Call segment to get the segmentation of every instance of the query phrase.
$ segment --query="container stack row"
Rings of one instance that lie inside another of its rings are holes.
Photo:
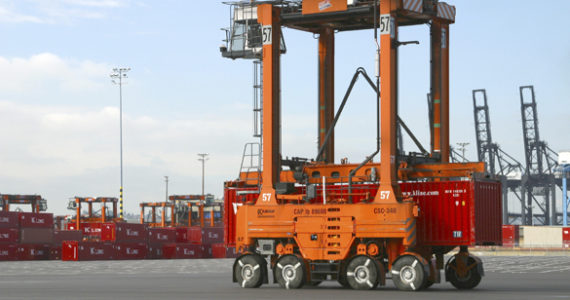
[[[122,223],[104,223],[94,226],[86,223],[82,231],[88,238],[83,241],[64,241],[62,248],[62,260],[76,261],[83,260],[118,260],[141,259],[184,259],[213,258],[213,249],[225,248],[224,256],[217,250],[215,258],[229,257],[225,253],[235,253],[235,251],[227,251],[223,241],[223,227],[196,227],[148,228],[145,224]]]
[[[77,224],[67,224],[67,230],[54,230],[54,214],[46,213],[6,212],[0,210],[0,261],[31,260],[68,260],[72,261],[87,260],[166,259],[201,258],[216,258],[235,257],[235,250],[226,248],[223,242],[223,227],[200,227],[148,228],[146,224],[123,223],[81,223],[77,231]]]
[[[59,259],[61,243],[64,240],[82,240],[81,232],[76,231],[66,231],[54,230],[54,223],[53,214],[45,213],[35,213],[0,211],[0,261],[27,260],[36,260]]]

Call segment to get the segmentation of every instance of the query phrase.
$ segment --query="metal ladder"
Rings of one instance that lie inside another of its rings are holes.
[[[256,142],[252,142],[250,143],[246,143],[243,151],[239,174],[244,172],[249,173],[255,172],[257,174],[257,178],[258,186],[260,186],[261,182],[261,144]],[[238,180],[239,176],[238,174]]]

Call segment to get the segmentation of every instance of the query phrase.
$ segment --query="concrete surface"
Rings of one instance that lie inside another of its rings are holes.
[[[66,262],[56,261],[14,262],[0,262],[0,299],[310,299],[462,299],[570,299],[570,257],[483,257],[486,273],[481,284],[473,291],[458,291],[448,283],[436,284],[428,290],[419,292],[403,292],[396,290],[389,279],[386,286],[372,291],[358,291],[342,289],[336,282],[328,282],[318,287],[295,290],[284,290],[273,284],[265,285],[258,289],[243,289],[231,281],[232,259],[208,260],[162,260],[128,261]]]

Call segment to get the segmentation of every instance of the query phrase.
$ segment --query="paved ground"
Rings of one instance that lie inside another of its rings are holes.
[[[358,291],[341,289],[339,285],[333,282],[314,288],[304,288],[300,290],[284,290],[275,285],[265,285],[258,289],[242,289],[231,281],[231,267],[234,260],[180,260],[69,262],[54,261],[36,262],[0,262],[0,299],[309,299],[455,299],[570,299],[570,257],[483,257],[485,265],[486,275],[479,287],[471,291],[457,291],[448,283],[435,285],[428,290],[414,293],[410,292],[400,292],[388,281],[387,286],[374,291]]]

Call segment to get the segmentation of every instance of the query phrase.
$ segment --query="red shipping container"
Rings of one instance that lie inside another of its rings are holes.
[[[243,188],[226,187],[224,190],[224,237],[224,242],[226,245],[235,246],[236,230],[235,226],[236,218],[237,207],[241,205],[245,202],[255,202],[259,195],[257,192],[258,188],[257,187]]]
[[[400,183],[402,193],[406,196],[412,196],[414,200],[418,204],[420,211],[416,224],[417,245],[440,246],[449,246],[498,245],[502,244],[501,183],[496,181],[472,180],[470,181],[411,182]],[[235,246],[235,235],[236,219],[235,212],[239,206],[246,202],[256,201],[258,193],[251,193],[253,189],[225,188],[225,207],[226,245]],[[359,195],[369,194],[373,198],[378,190],[378,185],[372,184],[353,185],[352,193]],[[327,188],[327,193],[340,195],[349,193],[346,185],[332,185]],[[317,203],[323,198],[320,194],[322,189],[317,189],[317,197],[312,203]],[[357,203],[365,196],[353,196],[353,202]],[[239,196],[242,192],[246,193]]]
[[[519,245],[519,225],[503,225],[502,228],[502,232],[503,242],[502,240],[503,247],[514,247]]]
[[[116,243],[115,246],[115,259],[120,260],[141,259],[145,259],[147,256],[147,243]]]
[[[50,245],[44,244],[19,244],[18,247],[18,260],[45,260],[49,259],[50,251]]]
[[[18,249],[17,245],[14,245],[0,244],[0,261],[13,261],[18,259],[17,251]]]
[[[202,244],[203,232],[202,228],[197,226],[195,226],[187,228],[187,242],[189,243],[198,244]]]
[[[176,243],[174,244],[165,244],[163,247],[163,258],[170,259],[194,259],[203,257],[203,250],[201,245],[197,245],[188,243]]]
[[[172,243],[176,242],[177,237],[176,230],[177,229],[171,228],[149,228],[148,231],[148,240],[149,244]]]
[[[212,245],[210,244],[206,244],[208,245],[202,245],[202,258],[212,258]]]
[[[227,247],[226,256],[228,258],[237,258],[239,255],[236,250],[236,247],[230,246]]]
[[[202,239],[201,243],[204,245],[209,245],[217,243],[222,243],[224,239],[223,236],[224,232],[224,228],[222,227],[206,227],[202,229]]]
[[[147,258],[150,259],[162,259],[163,257],[163,245],[165,245],[161,243],[159,244],[149,244],[148,247]]]
[[[18,229],[8,228],[0,228],[0,244],[14,244],[19,242],[19,231]]]
[[[177,227],[176,230],[176,243],[187,243],[188,241],[188,227]]]
[[[82,241],[83,239],[83,235],[82,231],[76,230],[55,230],[54,232],[53,241],[53,245],[55,245],[59,247],[61,247],[63,241]]]
[[[19,218],[20,212],[0,211],[0,228],[19,228]]]
[[[83,222],[81,223],[80,224],[80,230],[85,238],[98,239],[101,237],[101,229],[102,223],[93,223]],[[77,228],[76,223],[68,223],[67,226],[67,230],[77,230]]]
[[[61,255],[62,249],[61,245],[58,247],[54,247],[52,246],[51,250],[50,248],[50,252],[49,259],[52,260],[61,260]]]
[[[51,228],[22,228],[20,231],[20,243],[25,244],[52,244],[53,240],[54,230]]]
[[[67,261],[101,260],[112,260],[114,257],[114,248],[112,243],[100,242],[85,242],[69,241],[65,241],[62,245],[62,260]]]
[[[24,212],[20,214],[20,228],[53,228],[54,226],[53,214],[49,213],[30,213]]]
[[[563,240],[563,247],[567,249],[570,248],[570,227],[564,227],[562,228]]]
[[[101,228],[101,240],[105,241],[124,242],[146,242],[148,233],[147,232],[147,224],[125,223],[104,223]]]
[[[213,244],[211,245],[212,253],[212,258],[226,258],[227,256],[227,250],[226,246],[222,243],[217,243],[219,244]]]

